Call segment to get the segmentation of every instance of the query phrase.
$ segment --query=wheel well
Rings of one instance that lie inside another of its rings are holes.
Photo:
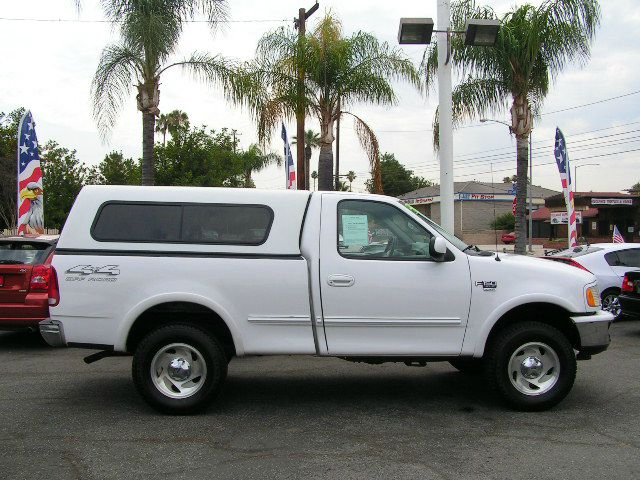
[[[201,305],[189,302],[170,302],[154,306],[142,313],[134,322],[127,337],[126,348],[128,352],[133,352],[144,336],[151,331],[161,326],[178,323],[192,325],[202,328],[215,337],[223,346],[229,359],[236,354],[235,347],[230,330],[220,316],[212,310]]]
[[[603,298],[607,295],[606,294],[614,292],[615,293],[619,294],[621,293],[621,289],[616,287],[610,287],[601,292],[601,299],[605,299]]]
[[[580,345],[580,337],[577,329],[575,325],[571,320],[568,311],[561,307],[553,304],[545,303],[530,303],[516,307],[502,315],[493,327],[488,337],[485,345],[489,345],[493,340],[497,334],[505,328],[515,323],[526,321],[534,321],[547,324],[561,331],[566,337],[575,349],[579,349]]]

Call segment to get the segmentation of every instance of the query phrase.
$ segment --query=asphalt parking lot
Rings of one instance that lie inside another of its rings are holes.
[[[570,396],[553,411],[531,414],[508,411],[484,386],[481,378],[465,376],[444,363],[418,368],[394,364],[375,366],[348,363],[340,360],[303,357],[275,357],[236,359],[231,362],[227,386],[218,403],[205,414],[191,417],[165,417],[150,410],[135,393],[130,376],[130,357],[111,358],[86,366],[81,360],[89,351],[47,348],[35,335],[0,332],[0,478],[13,479],[127,479],[131,478],[224,479],[282,478],[392,479],[640,479],[640,321],[613,324],[611,349],[587,362],[580,362],[577,382]]]

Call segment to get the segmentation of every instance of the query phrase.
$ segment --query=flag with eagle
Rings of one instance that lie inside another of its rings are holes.
[[[19,124],[18,135],[18,150],[17,154],[18,160],[18,190],[17,202],[18,216],[18,235],[44,234],[44,220],[42,174],[35,125],[31,112],[27,111],[23,116]]]

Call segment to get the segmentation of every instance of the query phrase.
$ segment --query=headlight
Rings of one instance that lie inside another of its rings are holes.
[[[600,306],[600,298],[599,289],[595,286],[591,286],[586,289],[586,296],[587,306],[596,308]]]

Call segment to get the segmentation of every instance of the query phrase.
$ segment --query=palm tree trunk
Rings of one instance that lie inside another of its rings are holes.
[[[340,166],[339,168],[340,156],[340,115],[339,113],[336,122],[336,146],[335,169],[335,190],[337,191],[339,190],[340,180],[339,181],[340,176],[339,172]],[[338,101],[338,108],[340,108],[340,104]]]
[[[516,238],[514,251],[518,254],[526,254],[526,249],[527,232],[526,229],[526,205],[528,181],[528,176],[527,172],[528,164],[528,136],[517,135],[516,139],[517,145],[517,184],[515,226]]]
[[[142,170],[142,185],[153,186],[155,182],[154,149],[154,137],[155,115],[151,113],[146,113],[142,112],[143,128],[143,147]]]
[[[310,188],[310,161],[312,154],[311,146],[307,145],[305,145],[305,187],[308,191]]]
[[[321,142],[318,164],[318,190],[323,191],[330,191],[334,190],[333,177],[333,156],[332,145],[331,143]]]

